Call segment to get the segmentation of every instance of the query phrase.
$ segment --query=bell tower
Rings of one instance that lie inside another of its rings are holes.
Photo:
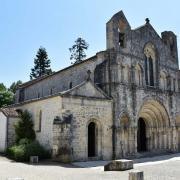
[[[125,48],[126,46],[126,34],[131,28],[122,10],[116,14],[107,22],[106,27],[106,37],[107,49],[111,49],[114,48],[115,50],[119,50],[121,48]]]

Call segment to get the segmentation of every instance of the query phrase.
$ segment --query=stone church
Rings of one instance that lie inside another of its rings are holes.
[[[116,159],[124,157],[137,156],[144,152],[156,153],[171,152],[176,152],[180,151],[180,74],[178,60],[177,39],[175,34],[171,31],[165,31],[161,33],[161,37],[155,30],[147,17],[145,24],[133,30],[122,11],[120,11],[109,20],[106,25],[106,33],[107,49],[98,53],[94,56],[79,63],[73,65],[47,76],[42,77],[25,83],[20,86],[16,93],[16,101],[14,105],[6,109],[6,112],[20,109],[27,110],[31,113],[34,123],[37,138],[42,145],[52,151],[52,158],[61,161],[71,161],[104,160]],[[6,131],[10,131],[8,127]]]

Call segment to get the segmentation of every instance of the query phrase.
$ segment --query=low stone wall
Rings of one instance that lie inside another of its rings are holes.
[[[71,117],[70,115],[68,116],[62,120],[61,119],[57,117],[54,121],[53,128],[53,151],[52,155],[54,160],[62,162],[67,163],[72,161],[72,156],[71,139]]]

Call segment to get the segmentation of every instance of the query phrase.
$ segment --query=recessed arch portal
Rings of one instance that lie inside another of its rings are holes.
[[[137,151],[144,151],[148,150],[149,151],[157,149],[161,150],[162,149],[166,149],[168,145],[168,135],[167,130],[170,124],[169,117],[167,112],[164,106],[159,102],[155,100],[149,100],[145,101],[140,109],[138,116],[137,127]]]
[[[156,100],[148,100],[144,102],[140,109],[138,116],[140,119],[140,117],[144,119],[146,122],[148,127],[154,128],[161,127],[168,127],[170,123],[169,118],[169,116],[165,108],[161,103]]]

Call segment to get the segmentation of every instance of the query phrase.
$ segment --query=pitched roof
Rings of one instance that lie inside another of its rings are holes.
[[[80,97],[85,98],[85,97],[89,98],[93,98],[101,100],[112,100],[112,98],[110,97],[102,90],[93,83],[92,80],[88,80],[84,81],[78,85],[74,87],[73,88],[66,91],[59,92],[55,94],[46,96],[39,98],[29,100],[19,103],[10,105],[9,108],[10,109],[14,108],[14,109],[23,104],[25,104],[33,102],[38,101],[55,97],[59,96],[63,97]],[[90,85],[94,90],[92,92],[92,88],[89,92],[86,91],[88,86],[86,85]],[[1,108],[0,110],[1,112]]]
[[[78,96],[95,97],[96,98],[111,99],[106,93],[99,88],[90,80],[87,80],[85,81],[69,90],[61,92],[60,93],[61,96],[67,95]]]
[[[72,68],[79,65],[86,63],[90,61],[93,61],[96,56],[96,55],[89,58],[78,63],[73,64],[60,70],[53,73],[49,75],[44,75],[38,78],[31,80],[19,85],[18,88],[23,88],[29,86],[38,82],[42,80],[46,79],[62,72]]]
[[[14,108],[0,108],[0,112],[1,112],[7,117],[18,117],[19,116],[17,112]]]

